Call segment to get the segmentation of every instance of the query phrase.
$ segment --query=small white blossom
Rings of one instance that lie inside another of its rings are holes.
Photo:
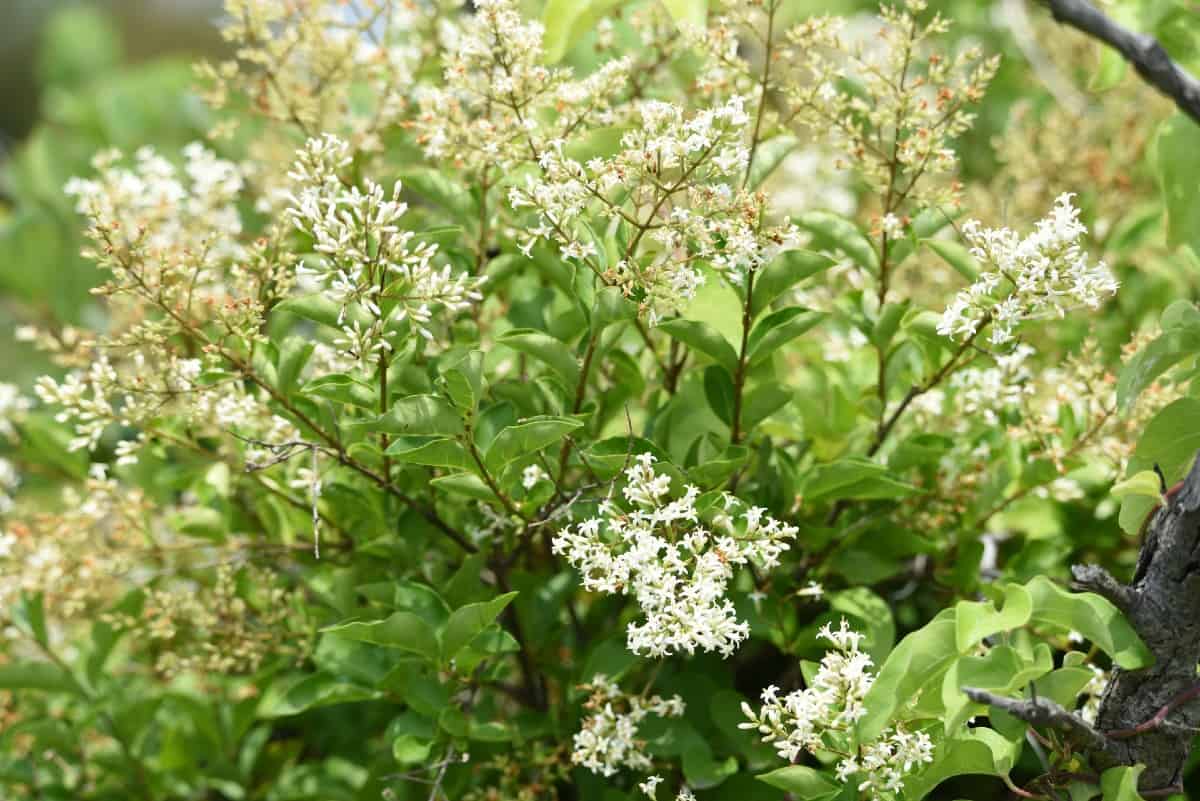
[[[522,485],[527,491],[532,489],[541,482],[549,479],[549,476],[541,466],[537,464],[531,464],[524,468],[522,475]]]
[[[551,546],[581,572],[584,587],[590,591],[634,596],[646,619],[628,624],[627,645],[635,654],[658,657],[681,652],[716,651],[728,657],[749,634],[748,624],[737,619],[733,604],[724,594],[736,567],[752,561],[768,569],[778,564],[780,555],[799,530],[766,515],[763,508],[747,507],[732,495],[725,498],[731,510],[742,510],[739,521],[727,513],[714,518],[712,531],[702,525],[696,505],[700,490],[688,485],[680,497],[672,497],[670,476],[653,471],[654,456],[644,452],[625,473],[627,482],[622,495],[634,509],[626,514],[608,505],[601,506],[599,517],[590,518],[557,534]]]
[[[678,695],[668,699],[655,695],[648,698],[638,695],[627,695],[603,674],[597,674],[590,685],[584,685],[592,693],[584,707],[593,713],[583,720],[580,731],[574,736],[572,762],[604,776],[612,776],[622,767],[640,771],[649,769],[652,763],[644,751],[644,743],[637,738],[639,724],[650,714],[662,717],[680,717],[686,709]],[[653,789],[662,778],[653,776],[645,782],[651,787],[647,793],[653,797]]]
[[[851,630],[844,619],[836,631],[828,623],[820,629],[820,636],[835,647],[823,657],[808,687],[796,690],[780,698],[777,686],[768,686],[762,693],[763,708],[757,712],[745,702],[741,709],[749,720],[738,727],[758,731],[764,742],[772,744],[783,759],[793,763],[804,750],[813,753],[829,751],[829,737],[846,739],[842,733],[851,728],[867,712],[862,702],[874,680],[871,657],[861,651],[862,635]],[[923,732],[911,733],[898,726],[884,730],[876,740],[860,744],[858,752],[843,756],[835,768],[836,777],[845,783],[857,778],[859,790],[876,799],[893,798],[902,790],[904,777],[934,758],[932,740]]]
[[[972,220],[964,224],[963,231],[973,255],[985,268],[972,286],[959,292],[944,312],[938,326],[940,335],[965,341],[975,336],[984,325],[992,324],[989,342],[996,346],[1013,341],[1015,328],[1024,321],[1054,316],[1063,317],[1070,308],[1084,306],[1095,309],[1116,292],[1118,285],[1103,262],[1093,265],[1079,243],[1087,229],[1078,219],[1079,211],[1071,202],[1072,194],[1062,194],[1048,216],[1037,222],[1034,231],[1024,238],[1007,228],[983,229],[978,221]],[[996,289],[1005,288],[1005,297],[996,298]]]

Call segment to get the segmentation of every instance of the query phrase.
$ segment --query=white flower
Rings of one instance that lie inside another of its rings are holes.
[[[537,464],[531,464],[524,468],[522,475],[522,485],[527,491],[532,489],[540,482],[549,479],[549,476],[541,466]]]
[[[820,629],[820,636],[833,644],[834,649],[825,654],[808,687],[794,691],[780,699],[777,687],[769,686],[762,693],[763,708],[757,714],[749,704],[743,702],[742,711],[749,720],[738,727],[757,731],[765,742],[772,744],[783,759],[793,762],[803,750],[812,753],[829,751],[827,739],[847,730],[867,712],[862,702],[875,679],[869,671],[873,660],[860,650],[862,635],[853,631],[843,618],[837,631],[827,624]],[[897,726],[884,730],[876,740],[860,744],[859,753],[842,756],[835,769],[836,778],[846,783],[857,776],[859,791],[868,793],[872,798],[893,797],[902,790],[904,776],[932,760],[933,744],[925,732],[910,733]]]
[[[606,776],[614,775],[621,767],[644,771],[651,767],[651,760],[643,751],[644,743],[637,738],[639,724],[650,714],[662,717],[680,717],[686,709],[678,695],[666,700],[657,695],[646,698],[640,695],[626,695],[603,674],[597,674],[590,685],[584,685],[592,693],[584,707],[593,710],[593,714],[583,720],[580,731],[574,735],[572,761],[596,773]],[[643,783],[642,788],[650,796],[662,778],[653,775]]]
[[[628,624],[627,647],[636,654],[656,657],[699,650],[731,655],[750,632],[747,623],[736,619],[733,603],[724,596],[735,567],[754,561],[766,569],[774,566],[799,530],[766,515],[761,508],[748,507],[729,495],[726,502],[744,510],[739,523],[726,513],[721,534],[703,527],[695,505],[700,491],[694,486],[685,487],[682,496],[672,497],[670,476],[653,471],[654,456],[643,452],[625,474],[624,498],[634,508],[626,514],[609,505],[600,507],[601,517],[593,517],[558,533],[551,546],[581,572],[584,587],[590,591],[633,595],[646,617]]]
[[[652,775],[638,785],[639,789],[653,800],[655,798],[657,786],[663,781],[662,777],[657,775]]]
[[[1034,231],[1023,239],[1008,228],[982,229],[978,221],[970,220],[963,227],[964,236],[971,246],[971,253],[985,268],[973,285],[959,292],[944,312],[938,326],[938,334],[964,341],[974,336],[982,326],[992,323],[989,341],[996,346],[1013,341],[1015,328],[1024,321],[1054,316],[1063,317],[1070,308],[1081,306],[1095,308],[1116,292],[1118,285],[1104,263],[1092,264],[1078,242],[1087,229],[1078,220],[1079,211],[1071,202],[1072,194],[1059,195],[1049,216],[1037,222]],[[995,290],[1003,286],[1008,293],[1002,298],[995,298]]]

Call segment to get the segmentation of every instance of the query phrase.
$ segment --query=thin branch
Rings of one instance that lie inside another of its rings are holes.
[[[985,690],[964,686],[963,691],[973,702],[990,705],[1032,725],[1056,728],[1070,732],[1082,739],[1089,747],[1099,750],[1106,750],[1107,744],[1106,737],[1081,718],[1070,712],[1057,703],[1043,696],[1029,699],[1017,699],[999,696]]]
[[[1074,586],[1078,589],[1095,593],[1107,599],[1123,612],[1128,613],[1132,610],[1136,601],[1136,594],[1132,588],[1118,581],[1105,569],[1099,565],[1089,564],[1073,565],[1071,569],[1074,577]]]
[[[1200,124],[1200,81],[1173,61],[1160,43],[1152,36],[1131,31],[1113,21],[1087,0],[1046,0],[1056,22],[1076,29],[1112,47],[1131,63],[1143,80],[1174,101],[1181,111]]]

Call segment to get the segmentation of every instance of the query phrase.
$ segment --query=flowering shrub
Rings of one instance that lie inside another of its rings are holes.
[[[74,275],[78,229],[92,298],[60,308],[14,289],[20,359],[45,366],[36,381],[15,368],[0,386],[0,782],[3,798],[56,799],[697,799],[1137,798],[1183,792],[1195,772],[1139,763],[1112,743],[1147,734],[1191,740],[1189,723],[1165,722],[1200,693],[1183,679],[1162,679],[1161,715],[1130,731],[1114,726],[1113,687],[1162,659],[1113,572],[1146,583],[1155,527],[1194,511],[1189,493],[1162,495],[1192,464],[1200,406],[1191,383],[1200,330],[1192,293],[1200,172],[1185,156],[1200,134],[1104,61],[1104,94],[1074,122],[1034,80],[1049,69],[1079,94],[1090,47],[1000,66],[1007,38],[970,5],[906,0],[866,12],[765,0],[607,2],[226,0],[223,27],[232,59],[199,68],[204,123],[191,144],[154,131],[85,140],[91,164],[41,194],[29,185],[54,126],[36,134],[9,166],[17,217],[0,232],[10,270]],[[23,240],[38,214],[60,214],[40,250]],[[1047,18],[1023,33],[1034,52],[1059,34]]]

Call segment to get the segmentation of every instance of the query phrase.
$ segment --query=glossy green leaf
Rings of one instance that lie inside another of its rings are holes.
[[[451,615],[442,634],[442,659],[447,662],[453,659],[458,652],[477,635],[494,622],[497,618],[516,596],[518,592],[509,592],[486,602],[474,603],[456,609]]]
[[[810,767],[799,765],[792,765],[761,774],[757,778],[762,782],[790,793],[799,801],[826,801],[835,797],[841,791],[841,786],[825,774]]]
[[[1138,791],[1138,779],[1144,768],[1143,764],[1135,766],[1117,766],[1105,770],[1101,776],[1102,801],[1142,801],[1142,797]]]
[[[946,740],[938,744],[933,762],[905,779],[904,798],[908,801],[920,801],[944,781],[955,776],[969,775],[1006,776],[1016,761],[1022,747],[1021,741],[1011,742],[992,730],[980,727],[973,729],[965,736]]]
[[[752,314],[756,317],[774,301],[798,283],[820,273],[836,264],[836,260],[826,255],[814,251],[795,249],[781,252],[770,262],[755,274],[753,291]]]
[[[424,619],[411,612],[401,610],[382,620],[366,622],[354,621],[324,628],[321,632],[333,636],[403,650],[435,660],[440,653],[436,633]]]
[[[703,29],[706,23],[708,0],[663,0],[663,4],[676,22],[682,27],[686,26],[697,29]]]
[[[977,279],[980,271],[980,265],[968,249],[959,243],[951,240],[932,239],[926,241],[925,245],[930,248],[966,280],[973,282]]]
[[[550,367],[568,387],[574,388],[578,380],[579,363],[565,343],[543,332],[526,329],[513,329],[497,338],[498,343],[528,355]]]
[[[402,436],[453,436],[464,432],[463,420],[458,410],[448,400],[432,395],[417,395],[395,400],[387,413],[359,424],[373,432]]]
[[[778,348],[803,334],[821,322],[827,314],[793,306],[771,313],[758,322],[752,330],[747,343],[748,354],[751,365],[758,364],[767,358]]]
[[[1173,246],[1187,244],[1200,256],[1200,195],[1194,190],[1200,183],[1200,165],[1193,156],[1200,150],[1200,129],[1193,120],[1181,113],[1176,113],[1159,125],[1155,142],[1155,165],[1163,202],[1167,210],[1167,242]]]
[[[561,444],[565,437],[582,427],[582,422],[571,418],[544,416],[525,420],[501,430],[484,457],[489,471],[497,472],[513,461],[530,455],[548,446]]]
[[[1024,626],[1030,620],[1033,609],[1033,599],[1028,590],[1019,585],[1011,584],[1004,588],[1003,608],[998,610],[992,601],[976,602],[961,601],[956,606],[956,644],[960,653],[966,653],[992,635]]]
[[[1151,665],[1152,657],[1131,625],[1110,601],[1091,593],[1073,593],[1061,588],[1044,576],[1039,576],[1026,585],[1033,602],[1032,621],[1054,626],[1065,632],[1075,631],[1109,654],[1116,664],[1128,671]]]
[[[750,190],[756,189],[761,186],[791,152],[799,145],[799,141],[794,135],[784,133],[760,142],[754,153],[754,160],[751,165],[747,186]]]
[[[737,373],[738,355],[731,344],[711,325],[699,321],[677,318],[661,322],[657,328],[680,342],[697,351],[706,355],[723,368],[732,376]]]
[[[910,702],[927,687],[940,688],[943,675],[958,656],[955,613],[953,609],[945,609],[926,625],[902,639],[880,668],[875,680],[864,699],[866,715],[858,721],[857,730],[860,743],[875,739],[889,724],[895,712]]]

